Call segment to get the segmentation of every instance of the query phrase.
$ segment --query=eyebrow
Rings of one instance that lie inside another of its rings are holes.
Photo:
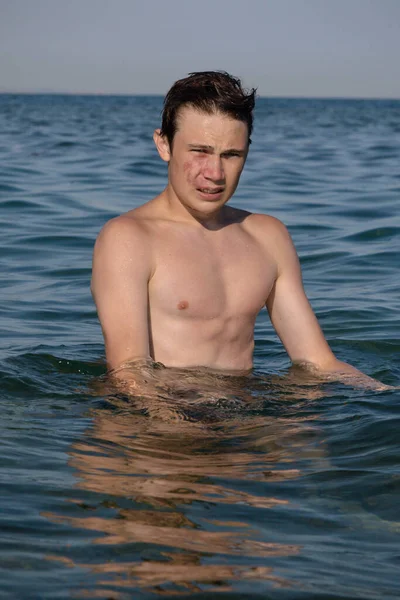
[[[214,151],[214,147],[210,145],[198,144],[188,144],[188,147],[194,149],[201,149],[210,151]],[[241,149],[233,148],[229,148],[220,153],[223,154],[236,153],[240,155],[244,155],[246,151],[247,150]]]

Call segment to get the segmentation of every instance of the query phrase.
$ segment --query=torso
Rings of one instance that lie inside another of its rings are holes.
[[[258,216],[234,209],[229,209],[233,221],[215,232],[188,223],[150,217],[145,211],[134,211],[133,216],[141,222],[147,231],[152,250],[154,269],[149,284],[149,327],[152,357],[167,366],[180,367],[209,366],[218,369],[251,369],[254,343],[254,325],[257,314],[265,304],[276,278],[276,267],[267,250],[267,246],[257,233],[260,228],[255,224]]]

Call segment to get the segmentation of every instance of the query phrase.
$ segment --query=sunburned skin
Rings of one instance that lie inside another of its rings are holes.
[[[222,177],[210,182],[205,181],[204,171],[207,171],[208,165],[207,163],[210,162],[210,152],[203,148],[204,152],[198,152],[193,160],[187,161],[183,164],[183,171],[185,172],[188,185],[200,192],[202,196],[208,196],[212,199],[217,200],[221,198],[224,189]],[[218,157],[211,158],[211,161],[215,163],[220,160]]]

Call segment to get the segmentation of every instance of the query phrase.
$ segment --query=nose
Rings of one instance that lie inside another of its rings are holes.
[[[223,166],[221,157],[217,155],[209,155],[204,173],[205,178],[219,184],[223,183],[225,178]]]

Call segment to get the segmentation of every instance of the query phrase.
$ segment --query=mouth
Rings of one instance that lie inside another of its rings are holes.
[[[223,194],[224,188],[221,187],[217,188],[209,188],[203,187],[205,188],[196,188],[199,193],[205,197],[216,198]]]

